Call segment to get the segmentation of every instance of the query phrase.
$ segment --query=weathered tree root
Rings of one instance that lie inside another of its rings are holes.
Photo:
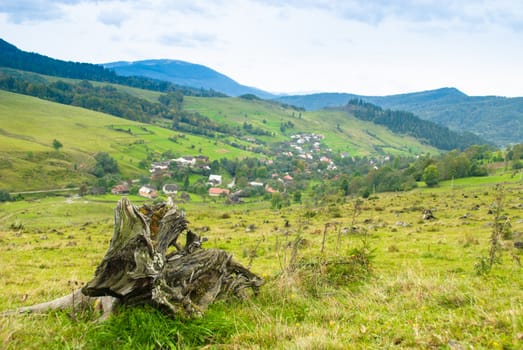
[[[20,314],[44,313],[55,310],[62,310],[71,308],[74,310],[82,310],[92,306],[95,309],[102,312],[102,314],[98,319],[98,321],[106,320],[112,313],[116,304],[119,303],[117,299],[109,296],[99,297],[89,297],[84,295],[80,288],[72,293],[54,300],[17,309],[1,313],[0,315],[4,316]]]
[[[80,308],[95,304],[104,312],[100,319],[106,319],[111,313],[115,304],[130,305],[149,304],[175,315],[201,315],[216,298],[226,296],[247,297],[249,289],[255,295],[263,283],[262,279],[237,262],[226,251],[215,249],[204,249],[200,246],[205,240],[188,230],[184,213],[173,207],[169,207],[165,204],[137,207],[131,204],[127,198],[121,198],[115,209],[115,227],[108,251],[97,268],[93,279],[80,289],[68,295],[52,301],[18,309],[9,313],[35,313],[72,307]],[[186,242],[183,248],[177,243],[177,237],[186,230]],[[167,253],[170,247],[176,248],[173,252]]]

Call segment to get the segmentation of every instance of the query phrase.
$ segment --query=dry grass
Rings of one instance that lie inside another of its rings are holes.
[[[315,216],[307,215],[310,209],[293,207],[277,211],[246,205],[227,207],[193,204],[185,208],[192,227],[209,237],[207,246],[227,249],[244,264],[252,263],[252,269],[268,280],[259,296],[249,301],[233,301],[214,305],[203,319],[188,324],[203,334],[199,339],[192,340],[178,331],[166,336],[178,346],[191,348],[242,349],[451,348],[523,348],[523,272],[510,254],[521,255],[513,246],[513,240],[503,241],[503,261],[486,276],[477,276],[474,271],[475,259],[487,251],[492,219],[487,211],[495,196],[492,187],[479,186],[446,192],[426,190],[395,194],[380,194],[377,199],[365,201],[355,224],[358,230],[352,230],[352,202],[339,207],[340,217],[332,218],[328,208],[315,208]],[[70,292],[72,281],[84,282],[90,278],[111,237],[110,214],[100,213],[81,231],[81,225],[70,226],[57,218],[55,226],[47,224],[45,232],[32,225],[29,231],[0,231],[1,286],[0,310],[36,303]],[[136,339],[138,334],[129,333],[113,320],[102,326],[95,326],[89,313],[73,319],[66,312],[40,316],[18,316],[0,317],[0,342],[4,348],[95,348],[101,344],[101,333],[105,342],[121,348],[154,347],[153,343]],[[345,256],[350,249],[361,247],[363,239],[367,239],[374,255],[372,275],[365,280],[340,286],[317,279],[317,285],[311,287],[311,278],[286,268],[298,258]],[[522,196],[518,186],[506,186],[505,216],[510,220],[513,232],[523,232]],[[149,332],[160,323],[172,322],[160,316],[151,316],[152,320],[143,323],[138,332]],[[18,218],[3,207],[0,213],[3,228]],[[421,210],[430,207],[437,219],[432,221],[422,221]],[[293,243],[298,235],[303,241],[293,259]],[[324,252],[320,252],[326,223],[331,225],[327,231]],[[342,243],[338,248],[338,234]]]

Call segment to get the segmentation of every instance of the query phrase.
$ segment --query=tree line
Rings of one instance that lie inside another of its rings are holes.
[[[403,111],[384,110],[380,107],[364,101],[360,99],[351,99],[343,109],[348,112],[353,113],[356,118],[384,126],[393,132],[410,135],[418,139],[423,140],[436,148],[449,151],[454,149],[458,149],[462,150],[473,145],[484,144],[488,144],[488,142],[476,135],[469,132],[461,133],[454,132],[447,128],[429,121],[423,120],[416,116],[412,113]]]
[[[153,102],[122,92],[110,85],[96,86],[85,80],[75,83],[67,82],[60,80],[53,82],[29,80],[19,76],[14,77],[0,71],[0,89],[22,94],[28,95],[63,104],[76,106],[108,114],[130,120],[147,123],[151,123],[158,119],[165,119],[172,120],[171,127],[172,129],[198,135],[202,135],[212,138],[216,137],[216,133],[233,136],[241,136],[246,134],[257,135],[269,135],[271,133],[247,123],[243,127],[217,123],[197,112],[184,111],[182,107],[184,94],[179,91],[171,91],[160,96],[158,102]]]
[[[20,50],[12,44],[0,39],[0,66],[47,75],[66,78],[112,83],[161,92],[178,91],[187,96],[216,97],[225,97],[225,94],[212,90],[199,89],[190,87],[183,86],[164,81],[138,76],[119,76],[115,72],[100,65],[86,63],[70,62],[54,59],[40,54],[27,52]]]

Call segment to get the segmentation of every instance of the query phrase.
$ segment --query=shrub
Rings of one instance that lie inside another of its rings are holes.
[[[5,190],[0,190],[0,202],[12,201],[10,200],[12,200],[11,196],[9,192]]]

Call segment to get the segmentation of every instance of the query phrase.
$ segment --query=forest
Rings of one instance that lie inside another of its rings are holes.
[[[376,123],[385,126],[394,132],[411,135],[417,138],[424,140],[428,143],[442,150],[463,149],[472,145],[487,144],[485,140],[470,132],[457,133],[435,123],[421,119],[412,113],[403,111],[398,111],[387,109],[384,110],[380,107],[360,99],[351,99],[343,109],[354,114],[358,118]]]

